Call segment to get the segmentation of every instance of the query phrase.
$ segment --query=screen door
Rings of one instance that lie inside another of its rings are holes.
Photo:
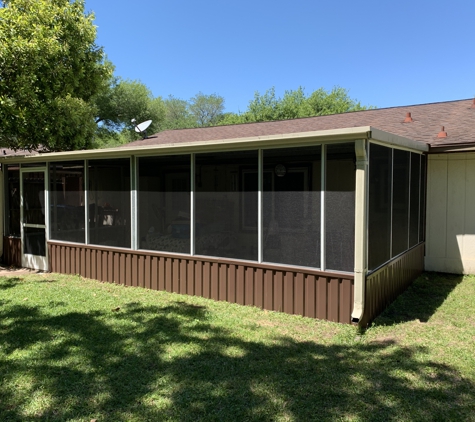
[[[21,190],[22,194],[21,211],[22,262],[23,267],[41,270],[47,270],[46,223],[47,219],[46,200],[46,169],[28,168],[26,169],[21,169]]]

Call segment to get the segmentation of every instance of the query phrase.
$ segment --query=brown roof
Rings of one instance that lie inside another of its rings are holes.
[[[135,141],[126,145],[127,147],[140,146],[147,146],[218,140],[287,134],[311,131],[338,129],[354,127],[369,126],[397,135],[437,147],[475,145],[475,99],[462,100],[425,104],[394,107],[330,115],[279,121],[187,129],[169,130],[152,135],[146,139]],[[442,138],[437,137],[443,125],[448,136]],[[407,113],[411,113],[412,122],[405,122]]]
[[[15,150],[8,148],[0,148],[0,156],[25,156],[36,155],[39,153],[36,151],[30,151],[21,149],[17,150]]]

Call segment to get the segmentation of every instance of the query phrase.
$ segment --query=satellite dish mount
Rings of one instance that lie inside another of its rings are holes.
[[[146,139],[147,137],[146,130],[150,125],[152,122],[152,120],[148,120],[143,122],[139,124],[136,124],[136,120],[135,118],[131,120],[135,128],[135,132],[139,133],[142,135],[142,139]]]

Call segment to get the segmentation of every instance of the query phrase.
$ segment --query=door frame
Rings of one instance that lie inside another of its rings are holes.
[[[48,271],[49,256],[47,244],[49,237],[49,188],[48,190],[49,182],[49,174],[47,166],[40,166],[36,167],[20,167],[20,219],[21,241],[21,261],[22,267],[45,271]],[[45,223],[44,225],[32,224],[24,224],[24,198],[23,175],[26,173],[32,173],[34,172],[43,172],[44,176],[44,197]],[[24,249],[24,227],[39,228],[44,228],[45,232],[45,255],[44,257],[36,255],[25,254]]]

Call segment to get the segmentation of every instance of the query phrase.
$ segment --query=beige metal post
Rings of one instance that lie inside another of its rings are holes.
[[[367,269],[366,259],[367,249],[367,182],[368,164],[367,147],[367,143],[365,139],[355,141],[356,165],[355,207],[355,242],[354,265],[354,304],[351,318],[353,323],[358,323],[363,316],[365,301],[365,281]]]

